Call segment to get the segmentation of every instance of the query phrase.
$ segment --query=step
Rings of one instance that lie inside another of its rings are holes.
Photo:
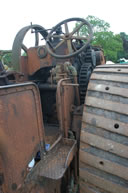
[[[70,164],[73,159],[74,156],[76,152],[76,140],[69,139],[65,138],[63,138],[57,145],[44,156],[43,157],[41,161],[31,170],[33,171],[29,173],[28,177],[32,179],[33,179],[33,176],[37,176],[44,177],[55,180],[62,178],[66,170]]]

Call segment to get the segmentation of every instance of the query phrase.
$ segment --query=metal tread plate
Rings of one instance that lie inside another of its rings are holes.
[[[62,139],[57,145],[44,156],[43,157],[41,161],[33,169],[30,173],[28,177],[28,179],[32,179],[31,180],[37,176],[45,177],[51,179],[57,180],[63,177],[63,175],[65,172],[67,168],[71,162],[73,158],[76,151],[76,141],[71,139]]]

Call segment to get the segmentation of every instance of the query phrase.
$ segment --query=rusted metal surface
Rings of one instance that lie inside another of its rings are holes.
[[[83,117],[84,115],[85,119],[86,122],[83,121],[83,127],[86,127],[86,123],[87,124],[91,125],[92,124],[92,120],[95,120],[96,122],[97,127],[102,128],[111,132],[119,134],[126,136],[128,136],[127,123],[124,123],[120,121],[115,120],[117,121],[111,119],[111,118],[102,117],[102,120],[100,115],[92,114],[87,112],[83,112]],[[116,124],[120,126],[118,129],[115,128]],[[113,128],[112,126],[113,124]]]
[[[32,47],[28,49],[27,50],[27,69],[28,75],[32,75],[34,73],[38,70],[44,67],[51,66],[56,66],[58,61],[58,63],[61,63],[64,61],[61,59],[57,61],[53,56],[51,56],[48,52],[45,56],[44,54],[44,57],[40,57],[38,51],[40,47]],[[56,53],[60,54],[60,53],[64,52],[65,53],[67,52],[67,48],[66,44],[64,44],[58,49],[56,49]],[[47,52],[47,49],[45,45],[42,47],[46,49]],[[21,64],[24,66],[24,63]]]
[[[107,93],[112,94],[116,96],[120,96],[127,97],[128,93],[128,92],[127,88],[123,88],[117,89],[115,86],[109,85],[108,86],[103,84],[98,84],[97,86],[96,82],[94,85],[94,83],[90,83],[88,87],[88,89],[94,91],[92,90],[98,91],[102,93]]]
[[[32,177],[30,172],[30,175],[28,177],[29,180],[34,177],[38,176],[47,178],[55,180],[57,180],[63,177],[64,174],[72,160],[76,151],[76,142],[75,140],[67,139],[61,139],[52,150],[50,150],[48,154],[44,156],[42,160],[38,163],[36,167],[33,170],[32,175]]]
[[[108,139],[105,139],[101,137],[97,136],[93,134],[87,133],[83,131],[81,133],[81,140],[82,142],[86,141],[87,144],[94,146],[101,149],[115,154],[122,157],[127,158],[128,158],[128,153],[127,155],[128,149],[128,147],[124,145],[120,144],[119,144],[116,142],[112,141]]]
[[[0,133],[0,150],[1,154],[0,158],[1,168],[0,166],[1,181],[1,185],[3,193],[11,192],[29,193],[33,193],[34,191],[38,191],[41,193],[53,193],[53,187],[55,192],[60,193],[60,182],[51,184],[50,188],[45,184],[49,183],[50,185],[50,180],[58,180],[62,178],[73,159],[75,155],[77,150],[76,141],[71,139],[62,139],[62,136],[55,141],[47,153],[45,155],[44,141],[45,143],[44,129],[42,121],[42,116],[40,102],[39,92],[37,88],[34,84],[24,84],[22,85],[15,85],[11,86],[1,87],[0,94],[0,113],[2,118],[0,122],[1,126]],[[30,171],[28,171],[28,165],[31,160],[35,158],[36,154],[39,150],[41,153],[41,161]],[[71,112],[69,110],[68,114]],[[64,132],[61,131],[63,135]],[[71,88],[71,85],[68,87]]]
[[[80,176],[82,184],[82,191],[84,186],[86,191],[87,184],[91,184],[93,190],[97,190],[97,192],[126,193],[128,192],[128,153],[128,129],[127,131],[128,123],[128,95],[127,78],[128,74],[127,71],[128,67],[121,65],[116,67],[112,65],[106,67],[106,65],[102,65],[101,68],[97,67],[94,71],[91,77],[85,102],[83,116],[81,136],[80,153]],[[125,74],[122,69],[126,69]]]
[[[72,112],[73,110],[73,117],[72,126],[72,130],[75,132],[77,132],[77,130],[81,129],[82,119],[83,110],[83,106],[74,107],[73,105],[72,109],[73,108]]]
[[[27,173],[28,164],[33,158],[40,149],[42,153],[44,148],[43,145],[44,138],[42,118],[40,102],[39,92],[37,88],[34,84],[24,84],[22,85],[8,86],[0,88],[0,134],[0,173],[3,177],[3,180],[1,184],[4,193],[7,193],[17,192],[19,187],[23,184],[25,178]]]
[[[84,187],[82,186],[82,191],[83,189],[83,187],[85,192],[86,190],[86,183],[87,185],[90,184],[88,185],[92,184],[91,185],[94,190],[97,190],[98,187],[98,193],[111,193],[109,192],[114,193],[128,193],[128,191],[127,187],[126,187],[122,185],[121,187],[120,182],[117,181],[116,183],[109,178],[106,173],[106,178],[103,172],[102,175],[99,175],[97,170],[95,168],[91,168],[87,165],[84,165],[83,168],[81,164],[80,166],[80,175],[82,179],[83,183],[80,183],[80,185],[85,185],[84,186]],[[81,190],[80,188],[80,192],[85,193],[81,191]],[[104,189],[105,186],[105,191]]]
[[[68,86],[68,83],[67,86],[63,86],[62,84],[63,90],[63,95],[62,93],[63,98],[62,99],[63,103],[62,101],[63,107],[63,117],[64,123],[63,121],[64,127],[64,136],[67,137],[68,137],[68,132],[71,127],[72,118],[71,111],[71,107],[73,103],[74,105],[75,95],[75,88],[73,87]]]
[[[81,189],[80,188],[80,193],[86,193],[84,192],[89,193],[99,193],[101,191],[103,193],[110,193],[108,191],[104,191],[103,189],[96,187],[92,186],[90,183],[86,183],[86,185],[84,182],[80,181],[80,185]]]
[[[110,81],[123,83],[121,82],[126,83],[128,82],[128,77],[126,76],[124,76],[120,77],[120,76],[115,74],[114,76],[111,74],[108,75],[104,74],[100,74],[96,73],[98,74],[92,74],[91,79],[96,80],[104,80],[109,82]]]
[[[118,102],[109,101],[107,100],[105,101],[104,99],[100,99],[99,97],[99,99],[94,97],[89,97],[88,101],[87,99],[86,101],[86,105],[91,107],[92,106],[96,108],[102,108],[109,111],[113,111],[119,113],[121,113],[125,115],[128,115],[128,106],[127,106],[124,104],[123,103],[119,105]]]
[[[70,86],[68,86],[68,82],[69,84],[71,83],[70,79],[61,79],[58,84],[57,89],[57,94],[56,92],[57,98],[57,105],[58,117],[60,122],[60,126],[63,133],[64,131],[64,135],[67,139],[68,135],[68,130],[70,129],[71,125],[71,118],[72,120],[71,113],[71,108],[74,103],[74,88]],[[67,86],[65,84],[66,82]],[[64,87],[63,85],[64,83]]]
[[[21,189],[17,192],[20,193],[33,193],[37,192],[42,193],[61,193],[61,180],[50,180],[47,178],[42,177],[38,176],[35,177],[33,174],[34,178],[30,181],[29,179],[28,181],[26,180],[24,184]]]
[[[101,50],[99,51],[97,51],[95,52],[96,56],[96,65],[102,65],[106,63],[103,51]]]
[[[119,69],[127,68],[127,64],[122,64],[116,63],[118,64],[107,64],[100,66],[100,68],[110,68],[110,65],[111,65],[111,68],[121,68]],[[96,67],[98,68],[99,66]]]
[[[24,81],[27,81],[28,79],[28,57],[26,56],[21,56],[20,65],[20,69],[21,73],[25,74],[24,75]]]
[[[28,58],[28,65],[27,63],[28,67],[28,74],[31,75],[38,70],[43,67],[50,66],[52,65],[53,57],[49,54],[48,54],[43,58],[41,58],[39,57],[37,51],[38,53],[38,47],[33,47],[27,50]]]
[[[77,107],[73,107],[73,111],[72,126],[71,128],[72,130],[75,134],[75,135],[77,142],[78,149],[79,149],[80,141],[80,135],[81,131],[82,119],[83,110],[83,106],[79,106]]]
[[[90,153],[86,152],[83,152],[85,151],[80,150],[80,161],[86,160],[83,162],[86,163],[88,165],[94,166],[93,167],[108,173],[110,173],[115,176],[125,179],[127,182],[128,178],[128,174],[127,176],[128,170],[128,168],[117,163],[113,163],[112,161],[96,156],[98,155],[93,155],[89,152]],[[81,143],[81,149],[84,149],[84,147]],[[106,188],[105,186],[104,188]]]
[[[58,128],[58,124],[57,126],[45,124],[44,129],[45,127],[45,138],[46,144],[50,144],[50,149],[49,147],[48,152],[53,146],[54,144],[55,146],[55,142],[60,141],[60,138],[62,138],[62,134],[59,127]]]
[[[100,72],[104,72],[107,73],[105,72],[113,73],[118,74],[116,75],[120,74],[120,72],[124,74],[128,74],[128,68],[126,67],[124,68],[112,68],[114,69],[108,68],[99,68],[95,69],[95,73],[96,71]]]
[[[55,61],[57,60],[48,53],[43,57],[40,57],[38,53],[38,49],[41,47],[32,47],[27,49],[27,56],[21,56],[21,58],[19,58],[20,72],[24,73],[25,77],[29,77],[28,76],[33,74],[40,69],[44,67],[53,66],[55,66],[57,61]],[[66,52],[67,49],[65,44],[61,46],[59,50],[57,48],[57,53],[61,53],[62,51]],[[59,63],[63,62],[63,60],[59,60]],[[46,49],[46,48],[45,44],[43,47]]]
[[[15,71],[6,71],[8,72],[4,71],[5,72],[1,73],[0,78],[0,86],[2,86],[16,83],[20,83],[25,81],[25,77],[23,73],[19,73]]]

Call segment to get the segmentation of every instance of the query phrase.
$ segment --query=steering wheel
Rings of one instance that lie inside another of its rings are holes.
[[[92,39],[93,35],[93,33],[92,28],[89,22],[88,23],[85,19],[79,18],[69,18],[71,19],[67,19],[59,23],[54,27],[53,28],[48,35],[46,41],[46,46],[48,51],[53,57],[63,59],[69,58],[74,56],[78,54],[84,50],[88,45]],[[56,54],[56,49],[58,49],[64,43],[68,44],[67,45],[67,52],[69,52],[65,55],[62,55]],[[83,26],[87,28],[88,30],[88,36],[86,37],[84,37],[78,34],[80,30]],[[68,26],[69,22],[79,22],[77,26],[71,31],[73,32],[69,32],[69,28]],[[79,49],[75,47],[74,41],[81,42],[82,42],[82,47],[79,48]],[[52,41],[53,38],[58,38],[60,41],[57,43],[58,44],[53,46]],[[56,31],[57,30],[60,28],[62,29],[62,26],[65,32],[60,33],[62,34],[57,34]]]

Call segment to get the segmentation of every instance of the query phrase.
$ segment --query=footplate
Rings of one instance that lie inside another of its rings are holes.
[[[46,177],[47,178],[57,180],[63,177],[64,174],[69,165],[73,159],[74,155],[76,151],[76,141],[71,139],[61,139],[61,141],[46,155],[43,158],[34,168],[31,174],[31,177],[34,176]]]

